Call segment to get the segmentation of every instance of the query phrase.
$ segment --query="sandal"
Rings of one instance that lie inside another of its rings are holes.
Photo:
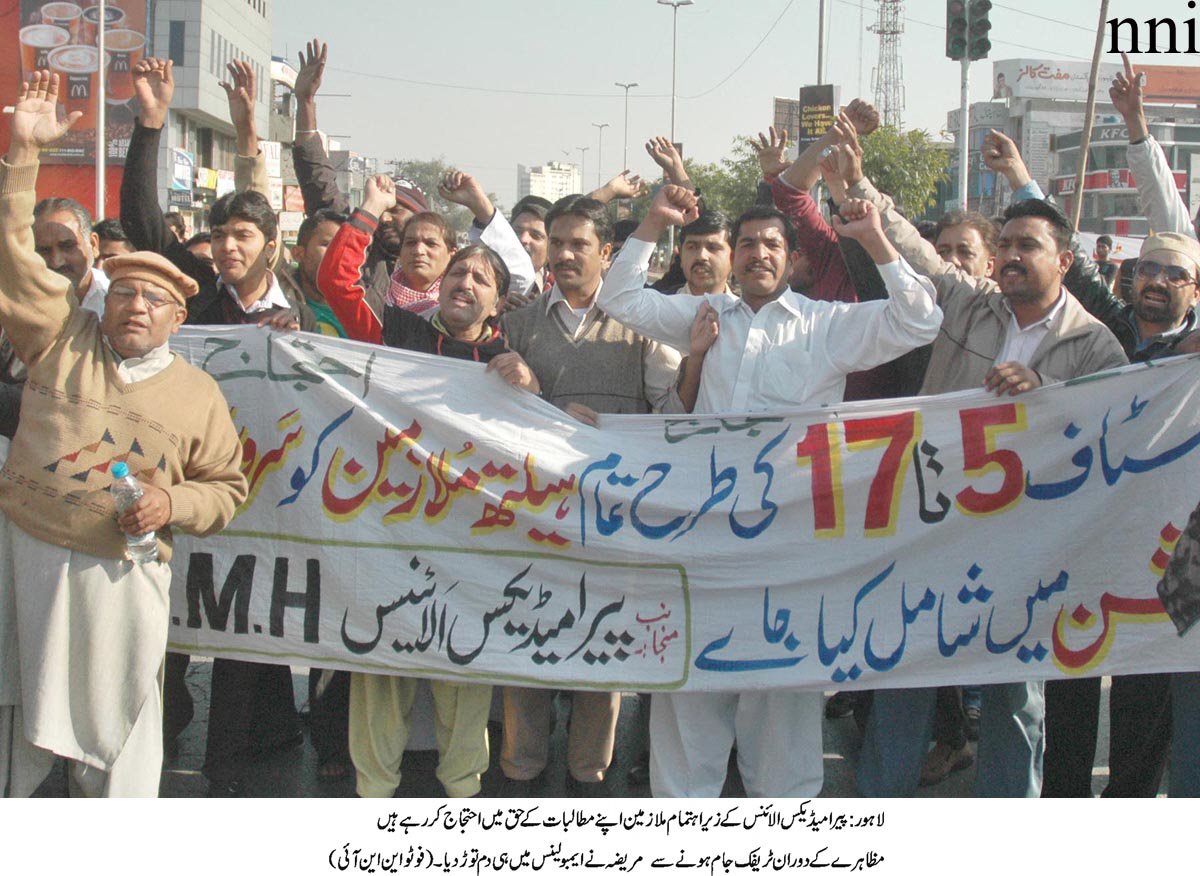
[[[334,782],[344,780],[353,774],[352,766],[346,754],[338,754],[321,763],[318,768],[318,779],[322,781]]]

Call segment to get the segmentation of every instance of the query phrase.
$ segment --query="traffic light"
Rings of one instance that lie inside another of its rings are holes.
[[[987,57],[991,47],[988,36],[991,26],[988,16],[993,4],[990,0],[970,0],[969,6],[968,39],[969,37],[968,54],[969,60],[979,60]]]
[[[946,56],[953,60],[962,60],[967,52],[967,39],[968,23],[967,0],[947,0],[946,9]]]

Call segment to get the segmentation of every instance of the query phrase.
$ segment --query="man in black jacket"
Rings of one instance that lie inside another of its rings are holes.
[[[141,112],[131,140],[121,192],[122,223],[136,247],[162,254],[198,283],[201,292],[189,302],[187,323],[197,325],[256,324],[300,328],[295,301],[287,297],[271,269],[279,256],[278,222],[268,200],[259,192],[236,192],[219,199],[210,212],[215,270],[181,243],[166,223],[158,203],[155,170],[158,143],[174,90],[172,62],[148,57],[134,66],[133,77]],[[247,759],[257,753],[298,744],[303,738],[295,706],[289,667],[219,659],[214,660],[204,773],[214,796],[237,795]],[[258,148],[253,122],[254,77],[247,66],[239,62],[229,65],[234,84],[225,86],[238,138],[239,172],[257,160]],[[169,745],[191,718],[193,706],[183,678],[187,656],[168,655],[164,688],[164,732]]]
[[[164,220],[157,193],[157,158],[159,142],[174,89],[172,62],[149,58],[139,62],[134,71],[134,85],[142,112],[132,134],[121,191],[121,222],[136,249],[161,253],[198,284],[201,292],[189,303],[188,324],[283,323],[289,311],[298,311],[298,302],[281,287],[271,270],[280,257],[277,220],[262,192],[235,192],[219,200],[211,212],[214,262],[218,273],[181,243]],[[230,67],[236,85],[227,87],[233,121],[238,131],[238,171],[241,176],[251,176],[259,152],[253,121],[253,76],[244,65]]]

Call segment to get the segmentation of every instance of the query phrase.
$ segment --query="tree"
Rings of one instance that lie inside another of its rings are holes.
[[[882,126],[862,140],[864,173],[879,190],[890,194],[900,208],[911,216],[917,216],[933,205],[937,184],[945,178],[950,155],[931,142],[927,133],[922,130],[902,132],[891,126]]]
[[[686,159],[684,163],[689,176],[700,191],[707,209],[720,210],[733,220],[755,203],[757,187],[761,175],[757,158],[743,137],[733,139],[731,155],[722,159],[717,163],[701,163]]]
[[[423,161],[413,160],[396,161],[391,163],[390,171],[394,177],[407,179],[415,183],[424,193],[432,211],[444,217],[449,225],[456,233],[465,233],[473,220],[471,213],[463,207],[443,200],[438,193],[438,187],[442,179],[449,173],[459,168],[445,161],[444,155],[437,158]],[[502,206],[494,194],[489,193],[489,197],[496,209],[501,210]]]

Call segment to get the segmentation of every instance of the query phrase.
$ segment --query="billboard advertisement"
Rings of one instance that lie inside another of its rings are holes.
[[[1089,63],[1040,59],[1012,59],[993,62],[993,100],[1015,98],[1040,98],[1086,102],[1091,67]],[[1135,69],[1144,75],[1144,93],[1147,103],[1200,103],[1200,67],[1135,64]],[[1124,68],[1118,63],[1102,63],[1099,72],[1097,98],[1098,103],[1107,103],[1107,90],[1117,72]]]
[[[1037,98],[1078,101],[1086,101],[1091,67],[1089,63],[1040,59],[1012,59],[993,62],[993,100],[1013,98]],[[1106,89],[1116,73],[1123,69],[1121,64],[1103,63],[1100,70],[1099,81]]]
[[[36,69],[47,69],[60,76],[60,113],[81,112],[83,116],[66,137],[42,153],[43,163],[94,163],[100,100],[106,108],[107,159],[115,163],[123,163],[134,121],[132,68],[146,54],[147,0],[107,0],[102,22],[99,5],[88,2],[62,2],[58,0],[20,0],[21,25],[18,34],[21,74],[27,79]],[[105,49],[102,55],[98,46],[103,27]],[[101,70],[106,80],[101,94]]]
[[[832,85],[803,86],[800,90],[798,116],[799,133],[798,142],[802,146],[810,144],[820,138],[833,124],[837,117],[839,89]]]

